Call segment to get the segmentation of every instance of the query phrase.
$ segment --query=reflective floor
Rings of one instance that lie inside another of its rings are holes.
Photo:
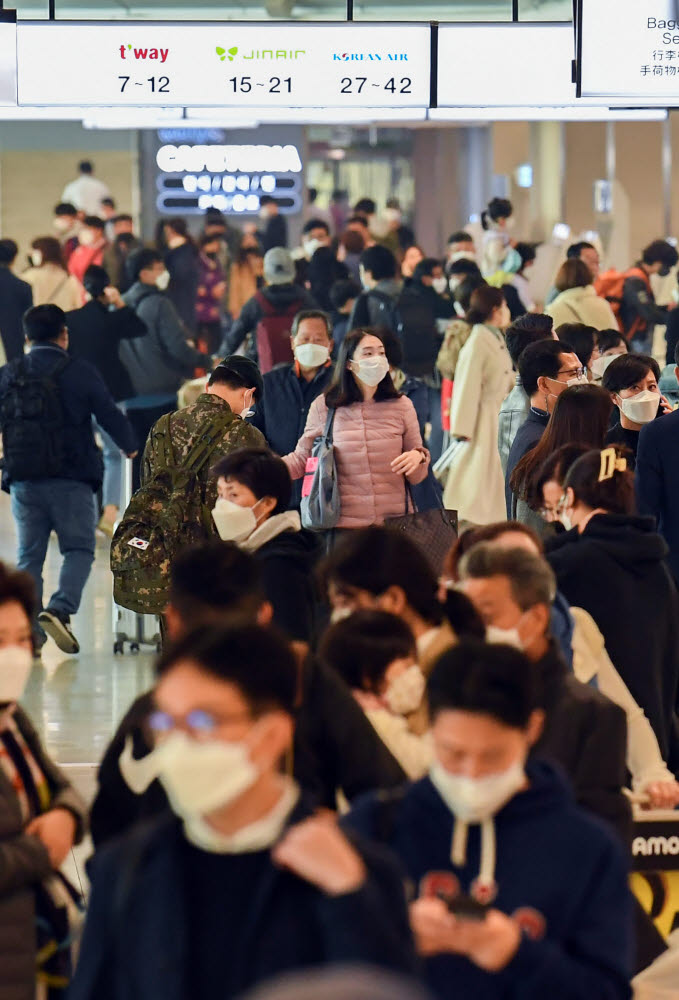
[[[23,704],[41,734],[52,757],[65,768],[80,790],[89,797],[93,784],[93,772],[117,723],[138,693],[148,688],[152,674],[153,655],[149,652],[113,656],[111,578],[108,564],[109,542],[98,535],[96,560],[85,591],[80,611],[71,622],[81,647],[78,657],[67,657],[49,638],[42,652],[42,664],[33,667]],[[14,564],[16,555],[15,533],[7,494],[0,495],[0,558]],[[56,539],[53,535],[45,568],[45,595],[55,589],[60,560]]]

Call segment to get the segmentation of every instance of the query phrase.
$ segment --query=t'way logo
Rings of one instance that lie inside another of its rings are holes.
[[[162,63],[166,62],[169,52],[169,48],[139,48],[129,45],[120,45],[119,49],[121,59],[131,58],[137,60],[156,60]]]

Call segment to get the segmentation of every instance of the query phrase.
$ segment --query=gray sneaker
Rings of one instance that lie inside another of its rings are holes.
[[[38,614],[38,621],[46,633],[51,636],[60,650],[71,655],[79,653],[80,649],[79,644],[70,627],[70,617],[48,608]]]

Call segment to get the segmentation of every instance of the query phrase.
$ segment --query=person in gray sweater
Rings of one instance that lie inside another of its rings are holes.
[[[133,489],[138,488],[140,457],[150,429],[161,416],[177,408],[177,392],[183,381],[192,377],[196,369],[212,370],[212,360],[210,356],[195,349],[187,342],[188,333],[171,301],[162,291],[167,287],[168,274],[160,254],[150,248],[139,251],[135,263],[136,281],[123,297],[125,304],[133,309],[147,327],[146,335],[121,344],[120,357],[129,374],[134,390],[133,398],[124,402],[127,415],[134,428],[139,445],[139,454],[133,463]]]

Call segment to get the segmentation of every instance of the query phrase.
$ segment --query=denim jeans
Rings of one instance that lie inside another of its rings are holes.
[[[97,422],[92,421],[101,438],[103,449],[103,456],[104,472],[102,490],[102,507],[113,506],[121,509],[122,489],[122,468],[123,456],[119,448],[110,436]],[[121,404],[116,404],[124,414],[126,408]]]
[[[90,485],[72,480],[52,478],[42,480],[17,482],[11,485],[11,509],[17,526],[18,540],[17,566],[32,575],[36,588],[39,608],[43,607],[43,580],[42,573],[51,530],[56,532],[63,560],[60,572],[58,588],[48,601],[47,608],[69,616],[77,612],[94,558],[96,515],[95,496]]]

